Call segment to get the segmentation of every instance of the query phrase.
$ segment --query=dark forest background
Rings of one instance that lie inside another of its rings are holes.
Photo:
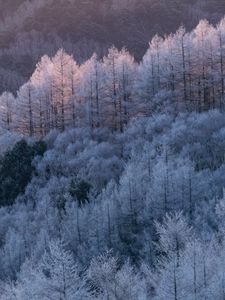
[[[0,15],[1,19],[0,26],[0,92],[7,90],[14,92],[29,78],[41,56],[45,54],[54,55],[57,50],[62,47],[69,53],[73,54],[79,64],[87,59],[95,52],[101,57],[105,54],[108,48],[113,45],[119,48],[125,47],[135,56],[136,60],[140,60],[148,47],[148,43],[155,34],[165,35],[175,31],[182,24],[189,30],[193,29],[201,19],[206,19],[215,24],[222,18],[225,12],[225,2],[221,0],[130,0],[123,1],[113,0],[28,0],[0,0]]]

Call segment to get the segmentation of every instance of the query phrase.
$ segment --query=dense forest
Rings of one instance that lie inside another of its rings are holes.
[[[29,78],[36,64],[44,54],[53,56],[59,48],[63,48],[70,54],[75,54],[78,63],[85,61],[95,52],[101,57],[105,55],[108,48],[114,45],[119,49],[125,46],[137,61],[141,60],[148,47],[148,43],[156,33],[160,35],[174,33],[180,25],[184,25],[188,31],[193,29],[198,23],[200,19],[206,19],[215,24],[225,15],[225,4],[223,0],[124,0],[28,0],[0,0],[0,14],[1,18],[0,27],[0,92],[7,90],[14,92]]]
[[[225,17],[225,5],[222,0],[198,1],[114,0],[96,1],[66,0],[13,1],[0,1],[1,26],[0,73],[2,93],[0,97],[0,300],[204,300],[225,299]]]
[[[53,129],[61,131],[74,127],[108,128],[112,131],[123,132],[130,120],[134,118],[148,117],[158,113],[177,115],[182,112],[189,112],[196,111],[200,113],[212,109],[224,110],[225,86],[224,76],[225,68],[225,18],[218,25],[214,26],[202,20],[192,32],[186,33],[184,27],[180,27],[175,34],[171,34],[164,38],[156,35],[149,44],[149,48],[140,63],[136,63],[134,58],[126,49],[119,50],[112,46],[101,60],[96,54],[82,64],[78,64],[72,55],[68,55],[62,48],[51,58],[46,55],[42,57],[30,79],[18,91],[16,97],[11,93],[5,91],[0,97],[0,124],[3,129],[10,130],[32,137],[36,136],[43,137]]]

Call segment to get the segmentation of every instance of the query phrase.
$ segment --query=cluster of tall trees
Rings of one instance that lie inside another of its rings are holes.
[[[200,112],[214,108],[223,109],[225,99],[225,83],[224,79],[225,67],[225,20],[224,19],[215,27],[202,20],[193,32],[187,34],[182,26],[176,33],[163,38],[155,36],[149,44],[149,49],[140,64],[136,63],[134,59],[125,49],[119,50],[114,47],[110,48],[107,55],[102,59],[98,59],[96,53],[82,65],[77,64],[72,55],[68,55],[64,50],[60,49],[52,59],[45,55],[37,65],[36,69],[29,81],[22,86],[15,97],[9,92],[3,93],[0,99],[1,126],[7,129],[13,129],[30,136],[36,135],[43,136],[53,129],[63,131],[67,128],[78,126],[89,126],[93,128],[106,127],[122,132],[131,118],[143,115],[148,116],[157,111],[163,111],[172,112],[176,114],[181,111],[196,111]]]
[[[108,56],[102,61],[98,61],[96,55],[79,67],[71,56],[66,54],[63,50],[59,50],[55,56],[51,59],[45,55],[38,65],[30,80],[19,89],[16,99],[11,93],[4,93],[1,97],[1,116],[2,126],[7,129],[14,129],[26,135],[32,136],[35,134],[43,136],[48,133],[51,129],[57,129],[63,131],[67,128],[74,127],[80,125],[88,125],[92,127],[102,127],[110,124],[113,129],[122,131],[124,125],[129,121],[131,94],[131,89],[134,84],[135,66],[134,59],[125,50],[119,51],[113,47],[109,52]]]

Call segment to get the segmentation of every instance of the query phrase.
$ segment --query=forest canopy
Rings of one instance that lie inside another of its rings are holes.
[[[22,1],[11,11],[12,1],[0,4],[4,10],[12,13],[12,17],[5,18],[1,26],[4,46],[0,55],[0,61],[4,61],[0,74],[3,78],[0,99],[0,300],[150,300],[203,300],[225,299],[225,85],[225,17],[218,22],[219,15],[223,12],[224,4],[218,1],[127,1],[41,1]],[[146,30],[153,21],[156,27],[163,14],[165,21],[160,22],[163,34],[154,34],[161,31],[155,28]],[[181,20],[188,24],[186,29],[184,25],[173,28]],[[26,63],[26,75],[20,67],[21,61]],[[73,20],[71,16],[75,6],[79,8]],[[49,28],[55,28],[54,38],[51,31],[45,38]],[[165,23],[171,32],[167,34],[163,27]],[[139,45],[136,40],[137,36],[142,39]],[[62,24],[61,33],[57,24]],[[140,17],[143,21],[138,28]],[[79,19],[79,28],[75,26]],[[123,29],[119,34],[118,27]],[[37,30],[31,33],[30,28]]]
[[[62,132],[70,128],[76,127],[107,128],[113,131],[122,132],[133,118],[148,117],[158,112],[176,115],[181,112],[190,112],[195,111],[202,112],[212,109],[224,110],[225,90],[224,86],[225,54],[225,18],[219,23],[214,26],[207,21],[201,21],[193,31],[187,33],[184,27],[180,27],[176,32],[163,38],[158,35],[154,36],[150,43],[148,49],[141,62],[137,63],[134,58],[125,48],[119,50],[112,46],[104,57],[100,58],[95,54],[82,64],[77,63],[73,55],[67,54],[64,49],[60,49],[52,58],[46,55],[41,58],[29,80],[19,88],[16,97],[11,92],[4,92],[0,97],[0,124],[4,129],[28,136],[36,136],[43,137],[54,129]]]

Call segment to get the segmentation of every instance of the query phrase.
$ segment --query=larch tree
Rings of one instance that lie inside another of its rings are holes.
[[[113,130],[118,130],[118,118],[119,112],[118,114],[119,106],[119,82],[117,70],[117,60],[120,54],[118,50],[114,47],[110,48],[107,56],[103,58],[104,77],[105,85],[104,94],[104,98],[105,106],[104,113],[106,117],[106,121]]]
[[[37,122],[36,126],[40,136],[46,135],[50,131],[53,116],[52,109],[52,100],[53,102],[51,91],[52,91],[51,80],[51,74],[53,65],[50,58],[46,55],[41,58],[41,60],[36,66],[35,72],[33,73],[31,78],[31,82],[34,87],[35,98],[36,98],[38,103],[37,112],[38,116],[37,118]]]
[[[16,100],[13,94],[12,94],[8,92],[4,92],[0,97],[0,126],[5,129],[8,130],[15,130],[15,124],[16,110],[15,112],[16,104]]]
[[[43,283],[43,295],[46,299],[50,297],[51,298],[62,300],[83,299],[88,299],[88,294],[83,283],[79,276],[76,264],[75,263],[72,254],[64,249],[62,241],[58,240],[56,241],[50,242],[49,248],[44,255],[40,266],[42,274],[45,274],[45,279]]]
[[[95,54],[80,67],[81,73],[81,80],[82,84],[81,89],[81,94],[86,104],[86,115],[87,123],[91,128],[102,127],[103,117],[102,111],[103,107],[102,99],[103,85],[103,76],[102,63],[97,59],[97,55]]]
[[[69,100],[74,97],[74,83],[75,63],[71,55],[66,54],[64,50],[60,49],[52,59],[53,67],[52,73],[53,83],[53,91],[54,111],[56,122],[56,126],[58,130],[64,131],[70,121],[69,118],[69,113],[70,109]]]
[[[29,82],[28,82],[22,86],[18,92],[17,99],[17,121],[18,131],[24,134],[29,136],[33,136],[35,133],[37,118],[36,114],[38,110],[37,111],[38,102],[36,96],[35,98],[34,87],[30,80]]]

